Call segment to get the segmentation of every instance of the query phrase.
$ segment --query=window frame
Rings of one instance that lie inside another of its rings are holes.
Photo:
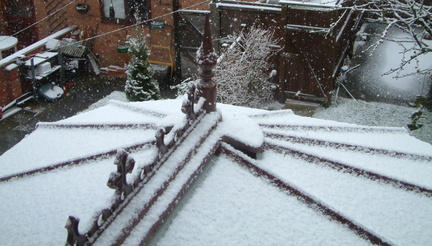
[[[124,19],[116,18],[112,18],[105,16],[105,0],[100,0],[99,2],[100,6],[100,10],[101,18],[100,17],[101,22],[115,24],[124,25],[136,23],[136,19],[132,16],[129,16],[129,1],[131,0],[123,0],[125,8],[125,17]],[[145,2],[147,9],[147,20],[151,19],[151,7],[150,0],[145,0]]]

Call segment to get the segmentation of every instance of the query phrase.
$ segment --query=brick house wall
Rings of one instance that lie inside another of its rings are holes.
[[[128,54],[117,52],[117,45],[125,43],[128,35],[135,36],[136,28],[132,27],[119,31],[115,31],[133,24],[134,23],[110,23],[103,20],[103,14],[101,10],[101,0],[79,0],[69,5],[56,14],[51,18],[46,18],[49,13],[56,12],[56,8],[58,9],[70,3],[69,1],[59,0],[33,0],[35,17],[38,22],[35,26],[36,34],[39,40],[44,38],[59,30],[53,27],[62,28],[66,26],[77,25],[79,30],[71,35],[77,39],[81,38],[98,37],[86,42],[91,51],[98,56],[102,66],[107,67],[111,65],[123,67],[130,58]],[[173,11],[172,1],[168,0],[151,0],[150,5],[150,17],[165,21],[166,25],[161,29],[152,29],[149,22],[142,26],[141,30],[147,37],[148,46],[155,45],[169,47],[172,59],[175,55],[174,42],[174,26],[173,15],[168,14]],[[2,77],[0,80],[0,106],[4,106],[22,95],[23,85],[19,80],[18,67],[8,71],[4,67],[0,67],[0,74]],[[89,4],[89,11],[84,14],[77,12],[75,6],[78,4]],[[4,2],[0,0],[0,22],[5,16],[5,9]],[[202,0],[186,0],[181,7],[185,7]],[[60,19],[59,24],[53,25],[53,19]],[[208,8],[208,4],[194,8],[197,9]],[[42,51],[40,49],[31,53],[36,53]],[[0,35],[2,32],[2,27],[0,24]]]
[[[0,107],[3,107],[20,96],[22,95],[21,83],[20,78],[18,65],[13,64],[0,68],[1,83],[0,81]]]
[[[6,11],[6,7],[2,4],[4,3],[0,1],[0,35],[6,35],[8,33],[7,30],[7,21],[6,21],[4,12]]]
[[[112,32],[118,29],[126,27],[132,23],[123,24],[109,23],[103,21],[101,9],[100,0],[82,0],[68,6],[64,10],[66,14],[62,17],[67,25],[79,25],[79,30],[84,33],[85,37],[103,35],[103,36],[93,39],[89,45],[93,53],[97,54],[103,67],[113,65],[122,67],[129,58],[127,54],[117,52],[117,45],[125,43],[127,35],[134,35],[135,31],[134,27],[128,28],[122,31]],[[157,19],[166,21],[165,27],[161,29],[151,29],[149,24],[145,25],[142,29],[145,35],[149,35],[148,40],[148,45],[159,45],[171,48],[172,55],[174,55],[173,20],[173,16],[167,14],[173,11],[172,1],[166,0],[151,0],[150,6],[152,19],[160,16],[167,15]],[[50,0],[36,1],[34,1],[37,20],[41,20],[46,16],[47,10],[47,6]],[[43,38],[50,34],[49,24],[48,20],[39,23],[37,26],[39,37]],[[82,14],[77,12],[75,6],[80,3],[84,3],[89,5],[89,12]],[[60,6],[64,5],[68,2],[63,2]],[[106,35],[103,34],[114,32]],[[79,37],[78,33],[75,37]]]
[[[79,38],[80,34],[84,33],[84,38],[103,35],[90,41],[88,45],[94,54],[97,54],[103,67],[107,67],[111,65],[123,67],[130,58],[127,54],[117,52],[117,45],[126,43],[126,36],[135,34],[135,28],[131,27],[124,30],[115,32],[116,30],[127,27],[133,23],[123,23],[117,24],[104,21],[103,14],[101,10],[101,0],[79,0],[69,5],[60,11],[51,18],[46,18],[48,14],[53,12],[70,3],[69,1],[59,0],[33,0],[36,21],[40,21],[35,27],[38,38],[43,39],[54,32],[53,28],[59,25],[61,27],[73,25],[79,25],[79,30],[74,37]],[[171,13],[174,9],[172,0],[150,0],[150,14],[151,18],[165,21],[166,25],[161,29],[152,29],[149,23],[143,25],[142,32],[148,36],[148,46],[156,45],[165,47],[169,47],[171,59],[174,61],[175,54],[174,27],[174,17]],[[178,8],[184,8],[195,5],[191,10],[209,10],[209,2],[198,4],[203,0],[178,0]],[[89,5],[89,11],[84,14],[78,13],[74,7],[78,4],[85,4]],[[54,25],[52,19],[60,19],[59,23]],[[2,6],[0,6],[0,21],[2,14],[1,15]]]

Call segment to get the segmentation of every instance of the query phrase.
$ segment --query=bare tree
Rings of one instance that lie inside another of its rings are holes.
[[[404,54],[400,66],[392,69],[385,74],[389,74],[399,72],[408,64],[412,62],[417,62],[419,57],[427,54],[432,51],[432,41],[430,40],[432,37],[432,6],[424,4],[425,0],[366,0],[364,4],[356,5],[355,8],[369,13],[369,17],[383,22],[387,24],[378,42],[374,45],[374,49],[385,40],[388,39],[387,35],[391,28],[396,27],[400,29],[411,37],[411,40],[388,40],[397,42],[403,49]],[[401,75],[396,75],[402,77],[414,74],[431,74],[432,70],[431,66],[424,68],[420,68],[413,72]]]

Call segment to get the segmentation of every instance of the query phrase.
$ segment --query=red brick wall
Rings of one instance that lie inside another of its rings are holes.
[[[13,65],[9,65],[0,69],[0,106],[3,107],[15,99],[22,95],[21,83],[19,74],[19,70],[17,66]]]
[[[209,3],[210,5],[210,2],[206,2],[202,3],[200,3],[204,1],[202,0],[179,0],[180,2],[180,8],[187,8],[190,10],[210,10]],[[194,6],[192,5],[196,5],[195,7],[189,8],[190,6]]]
[[[123,24],[119,24],[105,23],[101,21],[100,0],[82,0],[65,8],[67,18],[66,19],[68,25],[78,25],[80,30],[84,33],[91,33],[91,36],[104,34],[128,26]],[[118,53],[116,49],[117,45],[125,43],[127,35],[135,35],[135,28],[132,27],[125,30],[102,36],[91,41],[92,52],[99,55],[102,66],[106,66],[113,65],[122,67],[129,58],[127,54]],[[155,45],[170,46],[172,51],[172,55],[174,55],[173,30],[173,19],[172,14],[158,19],[166,21],[167,25],[163,29],[157,30],[153,30],[148,25],[144,27],[143,31],[145,35],[150,34],[148,41],[149,45]],[[153,18],[164,15],[172,11],[172,5],[171,0],[151,0],[151,15]],[[38,21],[46,16],[46,5],[49,1],[40,1],[34,0],[35,8]],[[42,38],[49,35],[48,21],[42,21],[38,26],[39,37]],[[84,3],[89,5],[89,11],[85,14],[78,13],[75,9],[75,5],[79,3]],[[90,30],[89,32],[84,30]]]
[[[65,17],[66,25],[78,25],[79,29],[74,35],[74,38],[79,38],[80,36],[86,38],[91,34],[90,36],[98,35],[115,30],[125,26],[101,22],[101,16],[99,0],[82,0],[70,5],[63,10],[66,12]],[[127,55],[118,53],[116,49],[117,45],[125,42],[126,36],[126,31],[121,31],[92,40],[92,51],[100,56],[102,66],[115,65],[122,66]],[[49,1],[43,0],[45,1],[34,0],[37,20],[42,20],[46,15],[47,11],[46,7]],[[39,37],[43,38],[50,35],[49,23],[48,20],[44,20],[37,25]],[[84,3],[89,5],[89,11],[85,14],[81,14],[76,11],[75,6],[80,3]]]
[[[92,35],[100,35],[128,26],[123,24],[119,24],[105,23],[101,21],[100,0],[81,0],[65,8],[66,14],[66,21],[68,25],[78,25],[80,30],[87,34],[86,30],[91,30]],[[142,29],[146,35],[149,34],[148,45],[159,45],[171,48],[171,54],[174,58],[174,50],[173,15],[168,15],[172,10],[172,0],[151,0],[151,17],[166,21],[166,26],[161,29],[151,29],[149,24]],[[113,65],[122,67],[129,58],[127,54],[118,53],[116,48],[118,44],[125,43],[127,34],[134,35],[136,29],[132,27],[121,31],[99,37],[93,40],[91,45],[93,53],[98,54],[101,61],[101,65],[105,67]],[[34,0],[36,19],[40,20],[44,18],[47,12],[46,7],[48,0]],[[47,37],[50,33],[48,25],[49,24],[46,20],[39,23],[37,27],[39,38]],[[90,6],[89,11],[85,14],[81,14],[76,11],[75,5],[79,3],[84,3]],[[202,0],[180,0],[182,9],[197,3],[202,2]],[[209,10],[209,5],[206,3],[197,6],[191,9]],[[167,15],[160,18],[156,17]]]
[[[6,7],[5,7],[3,2],[1,0],[0,3],[0,35],[8,35],[7,24],[5,17]]]
[[[89,11],[85,14],[78,13],[75,9],[75,4],[73,4],[66,9],[68,18],[68,25],[78,25],[85,39],[91,36],[96,36],[116,30],[125,26],[125,25],[114,24],[101,22],[101,13],[99,0],[86,0],[79,3],[85,3],[89,5]],[[98,54],[103,67],[104,66],[114,65],[123,67],[125,60],[129,59],[127,54],[118,53],[116,48],[118,44],[122,44],[126,42],[126,37],[132,30],[123,30],[125,31],[120,31],[91,40],[88,44],[93,52],[93,53]]]

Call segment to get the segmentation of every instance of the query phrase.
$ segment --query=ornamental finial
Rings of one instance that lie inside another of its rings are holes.
[[[212,79],[214,76],[213,68],[216,66],[217,60],[217,56],[214,50],[211,36],[209,16],[207,14],[205,21],[203,40],[200,48],[197,53],[197,61],[199,69],[199,74],[201,78],[197,85],[197,92],[198,98],[203,96],[206,100],[204,105],[204,109],[208,112],[212,112],[216,111],[216,83]]]

